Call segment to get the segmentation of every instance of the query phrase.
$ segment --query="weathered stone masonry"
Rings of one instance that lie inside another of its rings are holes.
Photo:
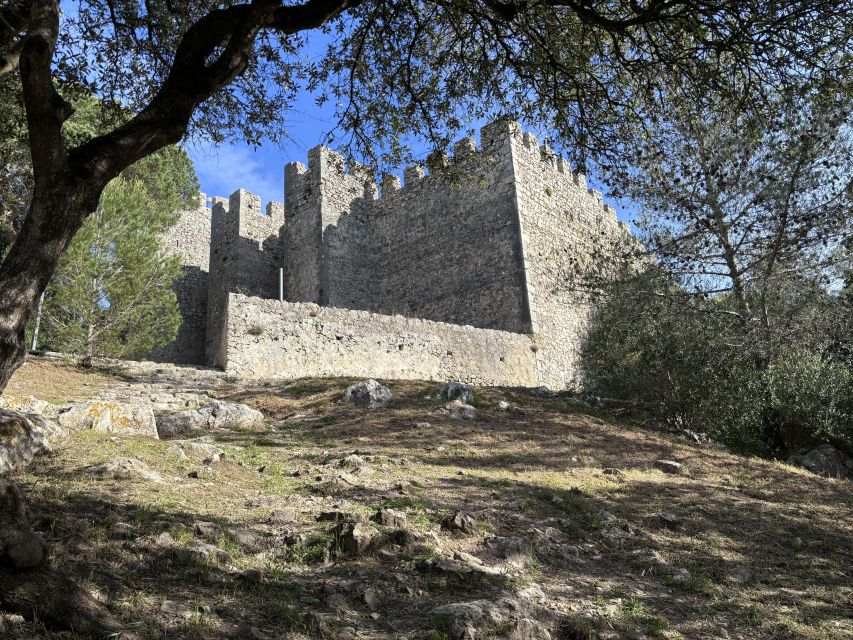
[[[185,259],[185,277],[175,284],[185,321],[177,340],[156,354],[162,360],[211,364],[248,378],[338,375],[436,379],[453,378],[483,384],[545,384],[560,389],[578,382],[578,355],[592,307],[573,285],[578,269],[596,260],[596,251],[628,237],[627,228],[570,167],[513,122],[500,121],[482,128],[480,150],[470,138],[455,145],[453,158],[434,158],[429,176],[420,166],[405,170],[403,183],[395,176],[383,175],[379,187],[362,167],[345,168],[342,157],[323,146],[310,150],[307,166],[293,162],[285,168],[285,204],[271,203],[262,215],[259,197],[239,189],[228,200],[217,198],[186,214],[167,240]],[[278,302],[278,267],[285,272],[285,302]]]

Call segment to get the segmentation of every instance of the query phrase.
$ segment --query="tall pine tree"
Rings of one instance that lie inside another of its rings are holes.
[[[77,234],[46,292],[42,318],[42,346],[87,356],[140,357],[175,338],[180,322],[177,300],[171,286],[181,272],[179,258],[164,251],[161,242],[163,233],[176,223],[180,210],[188,205],[197,187],[192,165],[184,152],[176,147],[170,147],[138,163],[108,185],[96,210]]]

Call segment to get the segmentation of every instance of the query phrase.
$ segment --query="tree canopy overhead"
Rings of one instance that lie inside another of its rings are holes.
[[[450,141],[475,120],[509,114],[546,126],[582,161],[611,149],[627,118],[648,116],[639,110],[637,98],[657,91],[661,70],[675,70],[704,90],[725,91],[723,79],[735,74],[741,78],[738,100],[758,100],[768,88],[817,71],[844,76],[850,65],[853,3],[813,0],[785,3],[733,0],[530,0],[430,1],[312,0],[302,3],[276,1],[175,3],[170,0],[85,0],[63,3],[53,64],[54,79],[77,85],[132,111],[154,113],[170,106],[183,118],[191,104],[190,131],[217,139],[238,138],[256,142],[286,135],[288,110],[298,92],[308,90],[333,103],[340,125],[337,142],[369,156],[379,147],[395,162],[401,137],[415,133],[439,146]],[[38,4],[56,4],[19,0],[4,7],[0,45],[6,70],[14,67]],[[328,33],[328,49],[314,54],[306,44],[313,29]]]
[[[253,142],[285,136],[288,108],[299,91],[313,91],[320,101],[332,101],[340,124],[334,143],[348,152],[382,162],[395,162],[407,154],[402,140],[415,134],[441,147],[479,119],[508,114],[548,128],[581,168],[610,154],[615,161],[650,114],[643,106],[660,93],[659,80],[664,70],[703,91],[726,92],[724,77],[738,77],[732,102],[759,105],[767,94],[815,75],[839,83],[847,80],[853,55],[853,1],[825,0],[770,2],[762,0],[325,0],[175,3],[170,0],[82,0],[60,4],[58,0],[7,0],[0,3],[0,73],[18,72],[23,93],[33,172],[33,189],[26,218],[0,270],[0,389],[22,357],[24,327],[42,291],[74,234],[94,209],[106,184],[134,162],[190,134],[207,135],[217,141],[238,136]],[[56,90],[57,84],[82,87],[131,117],[120,119],[108,131],[76,146],[66,146],[61,129],[73,110]],[[330,43],[324,52],[313,56],[308,36],[321,29]]]

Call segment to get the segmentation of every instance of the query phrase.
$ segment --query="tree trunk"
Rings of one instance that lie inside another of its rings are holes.
[[[25,224],[0,267],[0,394],[13,373],[22,362],[26,352],[25,335],[26,326],[61,257],[85,218],[96,206],[102,187],[75,181],[67,177],[53,175],[46,185],[36,185]]]
[[[0,608],[8,612],[17,613],[28,619],[37,619],[50,628],[62,630],[69,629],[98,638],[115,637],[123,631],[123,625],[111,613],[88,592],[67,576],[51,567],[44,558],[36,567],[21,568],[4,556],[0,558]],[[28,519],[27,509],[20,491],[13,481],[7,477],[0,477],[0,556],[6,551],[3,544],[12,539],[20,539],[21,534],[33,535]],[[135,634],[123,633],[125,639],[138,638]]]

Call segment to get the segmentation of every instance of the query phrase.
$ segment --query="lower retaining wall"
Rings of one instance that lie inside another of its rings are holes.
[[[231,293],[228,302],[226,374],[251,378],[287,378],[342,376],[399,379],[455,380],[478,385],[514,386],[533,386],[537,385],[535,357],[528,335],[367,312],[249,297]]]

